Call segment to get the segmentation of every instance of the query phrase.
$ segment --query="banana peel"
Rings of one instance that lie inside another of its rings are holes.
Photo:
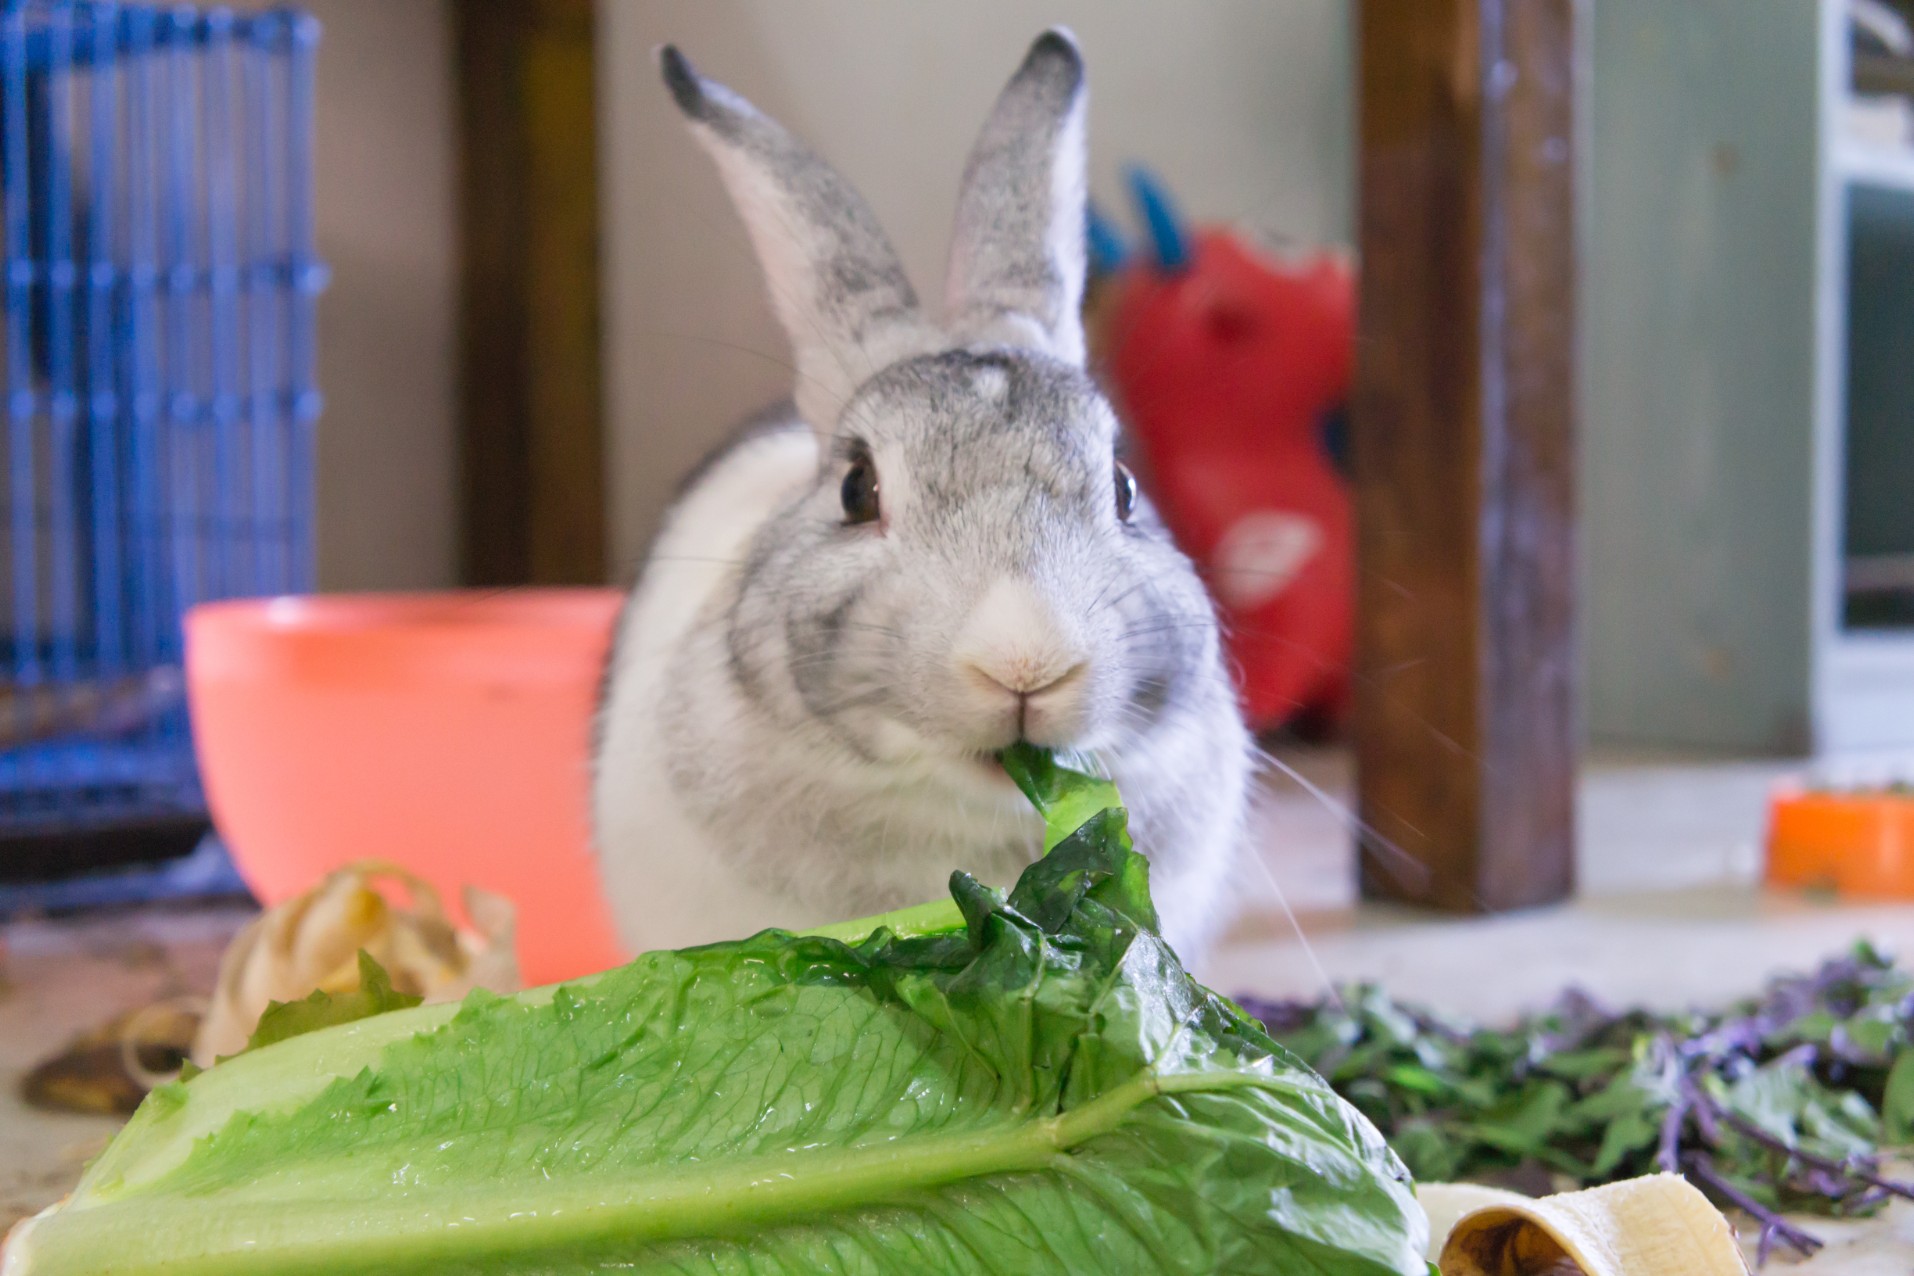
[[[1421,1185],[1417,1195],[1430,1217],[1432,1237],[1439,1238],[1431,1255],[1443,1276],[1747,1276],[1748,1269],[1730,1223],[1699,1191],[1678,1175],[1662,1174],[1536,1199],[1503,1190],[1467,1184]]]

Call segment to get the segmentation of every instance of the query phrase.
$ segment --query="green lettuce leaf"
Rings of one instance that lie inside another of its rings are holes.
[[[302,1000],[291,1002],[269,1002],[245,1048],[255,1049],[313,1031],[419,1005],[423,998],[395,990],[384,967],[363,949],[358,954],[360,985],[357,989],[333,994],[318,989]]]
[[[788,1273],[1177,1272],[1425,1276],[1426,1225],[1402,1166],[1364,1119],[1232,1005],[1192,981],[1155,933],[1145,861],[1130,849],[1122,810],[1102,806],[1027,871],[1008,896],[959,873],[951,881],[956,928],[908,936],[883,926],[855,942],[770,931],[739,941],[649,955],[574,985],[380,1014],[252,1050],[152,1096],[66,1202],[14,1236],[5,1276],[113,1273]],[[1052,775],[1054,811],[1070,781]]]
[[[1102,811],[1121,808],[1121,800],[1113,783],[1060,765],[1050,751],[1021,742],[999,755],[1005,770],[1047,821],[1043,849],[1048,852]]]
[[[998,755],[1003,768],[1042,815],[1046,826],[1042,850],[1049,852],[1099,812],[1122,806],[1113,783],[1060,765],[1049,750],[1020,742]],[[883,927],[900,936],[930,935],[954,931],[964,924],[955,900],[945,899],[873,916],[832,924],[802,933],[854,942]]]

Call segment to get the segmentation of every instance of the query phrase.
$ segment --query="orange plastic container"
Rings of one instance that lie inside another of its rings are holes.
[[[1889,792],[1829,792],[1790,788],[1777,792],[1771,800],[1766,872],[1767,881],[1774,886],[1826,889],[1855,898],[1894,899],[1914,898],[1914,798]]]
[[[588,839],[590,725],[598,679],[622,595],[606,589],[329,596],[220,602],[196,608],[186,617],[186,668],[198,756],[213,818],[251,889],[268,906],[294,896],[345,862],[371,857],[392,860],[435,883],[453,905],[467,883],[501,894],[517,904],[521,969],[531,984],[576,977],[623,961]]]

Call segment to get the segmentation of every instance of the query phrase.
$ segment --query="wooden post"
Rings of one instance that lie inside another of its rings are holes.
[[[600,336],[594,0],[462,0],[450,7],[456,27],[461,161],[461,578],[469,585],[596,584],[604,580],[606,527]]]
[[[1469,912],[1554,903],[1572,894],[1579,671],[1574,639],[1573,358],[1575,340],[1574,111],[1579,35],[1575,0],[1362,0],[1360,7],[1360,321],[1352,433],[1359,530],[1358,669],[1354,719],[1361,818],[1368,827],[1360,875],[1365,895]]]

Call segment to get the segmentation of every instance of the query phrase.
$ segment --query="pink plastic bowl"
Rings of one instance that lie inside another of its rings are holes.
[[[519,956],[528,983],[573,978],[623,961],[590,847],[588,762],[595,691],[621,596],[610,590],[528,590],[500,593],[328,596],[223,602],[195,608],[186,618],[187,674],[198,756],[213,817],[250,888],[268,906],[305,891],[331,870],[364,857],[392,860],[434,883],[454,908],[466,883],[501,894],[517,904]]]

